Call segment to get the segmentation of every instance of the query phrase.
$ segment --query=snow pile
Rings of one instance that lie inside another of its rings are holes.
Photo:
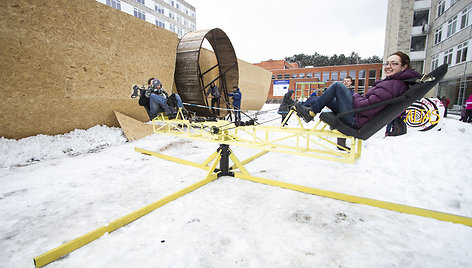
[[[104,126],[95,126],[87,130],[81,130],[77,129],[71,132],[61,135],[50,136],[46,135],[39,135],[18,140],[8,139],[0,137],[0,151],[9,153],[4,153],[0,154],[0,168],[18,166],[22,166],[39,161],[67,156],[76,156],[81,154],[92,153],[111,145],[125,142],[126,140],[120,128],[111,128]]]

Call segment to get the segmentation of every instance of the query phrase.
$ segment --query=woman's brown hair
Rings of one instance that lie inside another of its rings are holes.
[[[410,60],[409,56],[404,53],[400,51],[397,51],[397,52],[390,54],[389,57],[393,55],[399,56],[400,57],[402,66],[408,65],[407,66],[408,70],[410,67]]]

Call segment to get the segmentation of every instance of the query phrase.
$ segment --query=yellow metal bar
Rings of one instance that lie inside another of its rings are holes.
[[[203,165],[207,166],[211,161],[217,157],[218,154],[219,156],[219,152],[217,151],[216,151],[206,159],[203,163]]]
[[[58,247],[38,256],[33,259],[35,267],[42,267],[69,253],[97,239],[107,232],[107,227],[103,226],[105,227],[100,227],[88,233],[66,243]]]
[[[270,151],[264,150],[266,151],[261,151],[261,152],[257,154],[242,161],[241,162],[242,165],[244,165],[250,162],[251,162],[256,159],[269,152]],[[236,167],[234,164],[231,168],[232,168],[232,169]]]
[[[218,154],[215,159],[211,167],[207,167],[208,171],[206,177],[202,180],[174,193],[144,207],[137,210],[109,223],[108,226],[99,227],[99,228],[80,237],[70,241],[58,247],[38,256],[33,259],[34,261],[35,267],[41,267],[97,239],[107,232],[109,233],[125,225],[130,223],[162,206],[203,186],[216,179],[217,179],[217,174],[213,173],[222,155]]]
[[[157,201],[133,212],[111,222],[108,226],[108,232],[111,232],[145,215],[166,204],[203,186],[217,178],[217,174],[212,174],[215,168],[219,161],[217,160],[222,156],[219,156],[210,169],[205,179],[191,185]]]
[[[236,167],[244,174],[249,176],[250,175],[246,168],[244,166],[235,155],[233,151],[230,148],[230,154],[229,156],[233,162],[234,162]]]
[[[207,165],[193,162],[175,157],[170,156],[162,154],[147,150],[139,148],[135,148],[135,151],[145,154],[157,157],[171,161],[187,165],[192,166],[206,170],[210,169],[209,168]]]
[[[311,194],[330,198],[344,201],[366,205],[404,213],[437,219],[437,220],[446,221],[463,224],[463,225],[472,226],[472,218],[451,214],[415,207],[378,200],[351,195],[329,191],[313,188],[277,181],[253,176],[248,175],[241,173],[235,173],[234,176],[246,180],[260,183],[279,187],[292,190]]]

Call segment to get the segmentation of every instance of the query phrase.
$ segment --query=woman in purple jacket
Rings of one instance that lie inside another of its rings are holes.
[[[352,95],[348,88],[341,82],[335,82],[311,105],[310,110],[299,103],[295,104],[298,114],[302,116],[307,123],[312,120],[315,114],[320,112],[324,107],[328,107],[336,114],[341,113],[389,99],[397,97],[403,93],[408,89],[408,85],[402,80],[422,77],[419,73],[410,68],[410,57],[402,52],[395,52],[389,56],[384,64],[384,73],[387,77],[382,80],[376,81],[374,85],[370,88],[366,94],[361,94],[357,93]],[[348,125],[355,128],[360,128],[379,113],[386,106],[382,106],[361,112],[345,116],[340,119]]]

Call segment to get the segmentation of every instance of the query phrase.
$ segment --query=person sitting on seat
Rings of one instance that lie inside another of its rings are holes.
[[[364,107],[382,101],[397,97],[403,93],[408,89],[408,85],[402,80],[422,77],[419,73],[410,68],[410,60],[409,56],[402,52],[398,51],[390,55],[384,64],[384,71],[386,78],[378,81],[364,94],[357,93],[352,95],[349,89],[341,82],[335,82],[315,101],[311,104],[310,108],[305,107],[300,103],[295,103],[296,113],[300,116],[307,122],[311,121],[316,113],[319,113],[325,107],[330,108],[333,112],[337,114],[353,110],[354,109]],[[377,115],[385,106],[379,107],[360,112],[347,115],[340,118],[344,123],[354,128],[360,128]]]
[[[131,94],[131,98],[134,98],[138,96],[138,90],[139,92],[139,98],[138,103],[139,105],[144,107],[148,115],[150,120],[152,120],[152,116],[150,112],[150,103],[149,96],[146,96],[146,90],[145,86],[140,87],[136,86],[134,86],[133,89],[134,91],[132,95]],[[151,77],[153,78],[148,79],[147,85],[148,89],[151,87],[151,83],[155,78]]]
[[[153,120],[159,113],[164,112],[169,119],[174,119],[176,116],[176,112],[171,110],[167,102],[168,95],[162,86],[161,82],[157,78],[151,81],[151,85],[147,91],[145,96],[149,96],[150,104],[150,116]]]

